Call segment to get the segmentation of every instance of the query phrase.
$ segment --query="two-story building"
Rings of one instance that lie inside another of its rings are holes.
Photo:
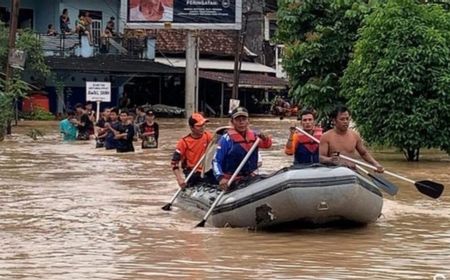
[[[125,91],[134,105],[153,104],[162,104],[180,107],[184,107],[186,31],[171,29],[145,30],[130,29],[127,23],[127,0],[95,0],[87,1],[65,0],[21,0],[18,24],[18,28],[32,28],[42,40],[48,64],[54,74],[54,78],[45,80],[45,88],[50,100],[50,110],[55,113],[59,113],[78,102],[85,102],[85,81],[110,81],[112,89],[112,101],[102,106],[115,106]],[[287,80],[277,78],[273,59],[266,59],[270,56],[264,34],[268,27],[266,14],[274,9],[267,9],[265,2],[257,1],[252,7],[255,11],[246,11],[248,16],[244,52],[239,83],[239,99],[254,112],[263,112],[267,110],[267,100],[280,91],[287,90]],[[236,51],[236,32],[232,30],[202,30],[197,32],[200,39],[199,80],[199,109],[209,114],[222,115],[226,112],[233,84],[234,58]],[[90,45],[85,36],[81,37],[77,34],[61,34],[60,25],[61,15],[66,8],[70,20],[68,25],[74,32],[76,20],[88,11],[92,21],[90,28],[92,39]],[[9,21],[10,0],[0,0],[0,20]],[[113,19],[114,25],[114,36],[104,37],[105,27]],[[55,36],[47,36],[47,29],[51,23],[59,34]],[[30,83],[39,83],[32,73],[27,73],[26,77]],[[64,85],[63,93],[58,92],[58,83]]]

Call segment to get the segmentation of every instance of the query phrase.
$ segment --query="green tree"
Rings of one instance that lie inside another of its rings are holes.
[[[13,77],[8,81],[6,81],[3,76],[0,76],[0,141],[3,140],[7,121],[13,119],[13,101],[18,98],[25,96],[29,89],[27,85],[21,78],[23,70],[17,69],[13,69]],[[25,51],[27,57],[25,69],[33,72],[37,76],[44,78],[50,75],[50,71],[45,63],[42,46],[41,42],[31,30],[20,30],[17,37],[16,44],[17,49]],[[8,35],[9,31],[4,24],[0,22],[0,69],[4,74],[8,55]]]
[[[302,106],[315,108],[319,114],[319,119],[328,115],[336,103],[345,102],[345,98],[340,95],[340,87],[339,80],[343,75],[349,61],[353,46],[357,39],[357,31],[365,15],[369,13],[371,9],[368,1],[354,0],[279,0],[278,5],[278,29],[277,40],[285,45],[285,50],[283,58],[283,67],[289,76],[291,84],[291,94]]]
[[[450,118],[450,14],[444,10],[442,6],[434,4],[423,5],[411,0],[391,0],[383,7],[377,10],[366,18],[366,22],[360,33],[360,38],[356,44],[354,57],[342,79],[342,94],[347,97],[359,130],[363,137],[374,143],[398,147],[402,150],[408,160],[419,160],[419,148],[440,148],[450,153],[450,127],[447,122]]]

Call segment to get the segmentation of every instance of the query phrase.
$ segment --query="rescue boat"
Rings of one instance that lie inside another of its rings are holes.
[[[286,167],[270,175],[257,177],[237,186],[226,193],[213,210],[207,222],[214,227],[229,227],[268,228],[285,224],[303,226],[308,224],[323,225],[340,223],[362,225],[375,222],[381,213],[383,202],[382,194],[376,186],[359,174],[345,167],[328,167],[321,165],[313,165],[308,167],[300,166]],[[221,191],[215,186],[201,184],[184,189],[178,197],[175,205],[193,213],[200,218],[205,214]]]

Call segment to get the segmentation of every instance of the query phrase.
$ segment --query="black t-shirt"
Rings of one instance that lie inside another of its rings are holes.
[[[89,134],[90,129],[93,125],[89,118],[90,117],[86,114],[82,114],[80,118],[81,125],[78,126],[78,130],[79,134]]]

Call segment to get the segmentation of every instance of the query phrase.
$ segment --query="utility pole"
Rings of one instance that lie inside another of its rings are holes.
[[[5,91],[7,92],[9,91],[13,76],[13,70],[10,65],[10,57],[15,47],[17,28],[18,22],[18,18],[20,7],[20,0],[11,0],[10,24],[9,28],[8,47],[8,56],[6,65],[5,70],[5,82],[6,80]],[[10,135],[11,133],[11,119],[7,121],[7,134]]]
[[[234,59],[234,66],[233,79],[232,98],[234,99],[238,99],[238,90],[239,82],[240,66],[241,54],[240,56],[241,42],[241,30],[237,30],[236,33],[236,51]]]
[[[233,83],[232,96],[233,99],[238,99],[240,74],[242,62],[243,50],[244,50],[246,34],[248,21],[248,16],[246,11],[243,15],[245,19],[241,28],[241,29],[237,31],[236,40],[236,51],[234,63]]]
[[[186,44],[186,48],[185,89],[185,106],[186,118],[189,118],[190,115],[198,110],[198,93],[199,57],[199,33],[188,29],[187,36]]]

